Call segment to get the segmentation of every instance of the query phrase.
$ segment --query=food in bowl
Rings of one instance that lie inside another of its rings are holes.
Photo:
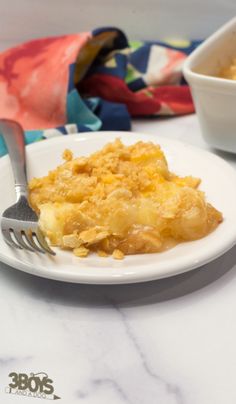
[[[159,145],[148,142],[138,142],[130,146],[126,146],[117,138],[114,142],[106,144],[103,148],[87,157],[74,157],[70,150],[64,150],[63,157],[65,162],[50,172],[45,177],[32,179],[29,184],[31,206],[37,212],[41,229],[52,245],[73,251],[76,256],[85,257],[91,252],[96,252],[101,258],[111,254],[116,259],[122,259],[124,255],[161,252],[172,247],[181,242],[199,239],[207,235],[215,229],[223,219],[221,213],[205,200],[204,193],[198,189],[201,180],[190,176],[180,177],[170,171],[164,154]]]
[[[234,58],[231,63],[222,69],[221,70],[219,74],[219,77],[234,80],[236,80],[236,58]]]

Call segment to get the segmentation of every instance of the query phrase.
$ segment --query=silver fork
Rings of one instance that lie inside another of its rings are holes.
[[[15,181],[15,188],[17,199],[16,203],[4,211],[1,218],[1,229],[5,242],[12,247],[20,249],[25,249],[32,252],[47,253],[55,256],[55,253],[49,246],[38,225],[38,218],[36,214],[29,205],[28,198],[25,151],[24,134],[22,127],[17,122],[6,119],[0,119],[0,131],[5,141],[8,150],[12,168]]]

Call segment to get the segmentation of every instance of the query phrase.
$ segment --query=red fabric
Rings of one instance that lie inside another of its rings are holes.
[[[133,117],[138,116],[146,116],[158,114],[162,104],[168,104],[167,109],[171,108],[176,114],[185,114],[194,112],[194,107],[190,91],[188,86],[171,86],[149,87],[135,92],[131,91],[123,80],[114,76],[96,73],[82,81],[79,86],[80,93],[89,96],[97,96],[109,101],[126,104],[129,112]]]

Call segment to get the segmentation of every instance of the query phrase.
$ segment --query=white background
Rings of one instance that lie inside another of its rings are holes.
[[[222,24],[236,15],[236,0],[131,0],[14,0],[0,0],[0,45],[2,49],[22,41],[43,36],[77,32],[90,30],[97,27],[110,25],[122,28],[127,34],[130,39],[145,39],[156,40],[168,37],[185,38],[204,38],[218,28]]]

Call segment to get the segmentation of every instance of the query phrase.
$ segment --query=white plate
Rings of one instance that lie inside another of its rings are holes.
[[[61,251],[56,249],[56,258],[14,249],[5,244],[0,234],[0,260],[20,270],[36,275],[52,279],[76,283],[111,284],[141,282],[175,275],[198,267],[216,258],[231,248],[236,242],[236,171],[222,159],[210,153],[186,144],[159,136],[141,134],[129,132],[98,132],[96,133],[83,133],[76,135],[64,136],[40,142],[27,147],[28,177],[47,175],[49,169],[55,168],[61,161],[61,154],[65,148],[70,148],[77,155],[87,155],[99,149],[108,142],[118,137],[128,145],[140,140],[149,141],[160,144],[164,151],[168,161],[170,169],[180,175],[192,175],[202,178],[201,188],[206,194],[207,200],[223,213],[224,220],[213,233],[200,240],[179,244],[174,248],[162,253],[127,256],[123,261],[118,261],[111,258],[101,258],[95,255],[91,255],[86,258],[77,258],[70,252]],[[0,212],[15,201],[13,181],[8,155],[0,160]]]

